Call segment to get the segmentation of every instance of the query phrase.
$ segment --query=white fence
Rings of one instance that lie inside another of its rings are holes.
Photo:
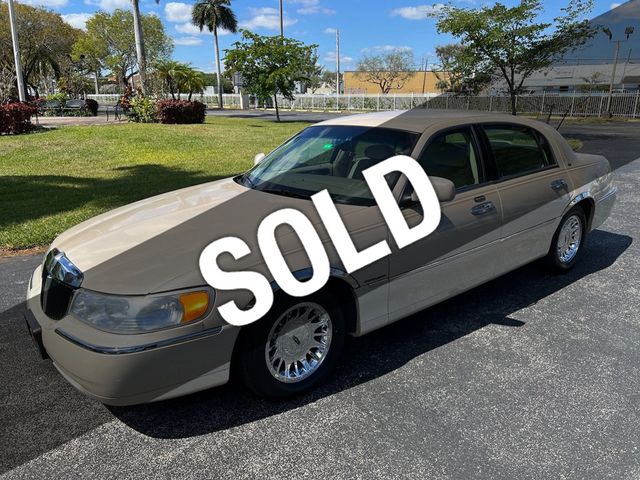
[[[291,101],[278,97],[279,107],[285,110],[354,111],[368,111],[401,110],[416,108],[510,112],[510,98],[506,96],[460,96],[448,94],[439,95],[435,94],[344,94],[338,95],[300,94]],[[614,93],[611,99],[611,104],[608,110],[608,93],[581,93],[522,95],[517,98],[517,108],[519,113],[538,114],[566,115],[572,117],[602,116],[609,112],[614,116],[640,118],[640,91],[627,93]],[[237,94],[223,94],[224,108],[240,108],[241,96]],[[88,95],[103,105],[113,105],[119,100],[119,95]],[[192,98],[204,102],[211,108],[216,108],[218,104],[217,96],[198,96]],[[251,108],[273,108],[273,101],[258,102],[253,97],[249,104]]]

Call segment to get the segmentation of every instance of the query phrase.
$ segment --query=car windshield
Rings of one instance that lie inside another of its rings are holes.
[[[419,136],[415,133],[400,130],[359,126],[310,126],[283,144],[267,156],[251,170],[236,180],[248,187],[276,194],[306,198],[326,188],[335,202],[363,205],[371,205],[374,201],[363,175],[364,170],[386,159],[399,154],[410,155]],[[394,184],[397,179],[390,176],[387,181]]]

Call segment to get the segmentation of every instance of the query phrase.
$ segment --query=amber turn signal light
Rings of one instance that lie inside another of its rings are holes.
[[[205,291],[198,291],[196,292],[191,292],[180,295],[179,299],[184,311],[181,322],[184,323],[190,322],[199,318],[207,311],[209,303],[209,293]]]

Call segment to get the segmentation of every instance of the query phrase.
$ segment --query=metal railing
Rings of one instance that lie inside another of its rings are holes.
[[[503,95],[490,95],[466,96],[447,94],[343,94],[339,95],[299,94],[292,101],[278,96],[278,104],[282,110],[337,111],[370,111],[403,110],[415,108],[487,111],[492,112],[510,112],[510,97]],[[574,92],[564,93],[546,93],[531,95],[521,95],[517,97],[517,109],[520,114],[543,114],[566,115],[570,117],[578,117],[601,116],[610,113],[614,116],[632,118],[640,118],[640,91],[635,92],[616,93],[612,95],[610,108],[608,112],[608,93],[597,92],[589,93]],[[241,94],[223,94],[224,107],[236,109],[241,107]],[[100,105],[115,105],[120,95],[87,95],[98,101]],[[218,108],[218,96],[195,95],[191,98],[205,103],[211,108]],[[271,98],[265,102],[250,97],[249,108],[274,108]],[[188,98],[183,94],[182,99]]]

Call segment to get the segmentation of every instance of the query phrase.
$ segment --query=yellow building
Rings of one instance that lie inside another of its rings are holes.
[[[411,75],[401,88],[391,89],[388,93],[413,93],[417,94],[426,93],[441,93],[441,91],[437,86],[439,78],[446,79],[448,74],[441,72],[436,73],[429,71],[417,71],[411,72]],[[345,71],[343,79],[344,85],[344,93],[349,94],[371,94],[382,93],[380,86],[374,83],[367,82],[364,75],[354,71]]]

